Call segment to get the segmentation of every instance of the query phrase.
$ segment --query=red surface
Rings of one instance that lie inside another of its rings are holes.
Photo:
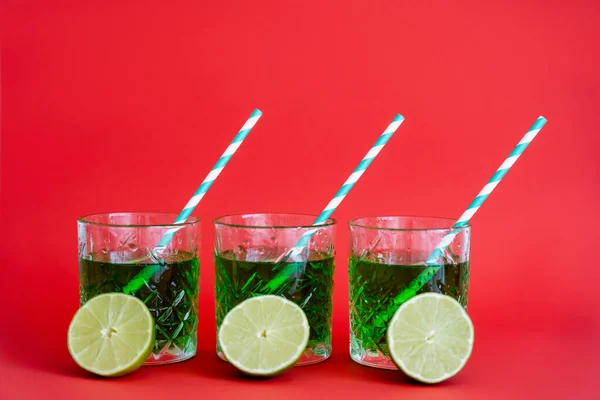
[[[1,227],[2,302],[0,337],[0,398],[138,398],[152,394],[183,398],[265,398],[294,399],[375,396],[383,398],[598,398],[599,313],[597,250],[600,95],[599,67],[600,7],[596,1],[447,2],[443,1],[94,1],[53,1],[4,0],[1,4]],[[66,329],[78,302],[75,217],[85,213],[127,210],[179,211],[255,106],[265,114],[195,212],[203,218],[200,349],[197,358],[179,365],[144,369],[118,380],[94,379],[77,368],[65,348]],[[458,377],[435,387],[417,386],[396,373],[359,367],[349,360],[347,348],[347,221],[356,216],[391,214],[458,216],[540,113],[550,121],[473,220],[470,312],[477,331],[473,357]],[[398,111],[407,120],[334,215],[339,221],[334,323],[334,355],[327,363],[293,370],[269,381],[247,381],[213,355],[212,217],[237,212],[319,212]]]

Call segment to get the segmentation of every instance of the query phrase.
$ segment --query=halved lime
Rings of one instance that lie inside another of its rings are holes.
[[[140,300],[132,296],[119,293],[109,293],[94,297],[78,310],[74,316],[68,330],[68,349],[76,363],[86,370],[99,375],[110,377],[120,376],[131,372],[140,367],[149,355],[154,345],[155,333],[154,319],[145,304]]]
[[[267,295],[250,298],[233,308],[224,318],[218,333],[218,339],[226,359],[238,369],[247,374],[257,376],[274,376],[293,366],[303,353],[308,342],[309,334],[309,325],[306,316],[300,307],[288,300],[278,296]]]
[[[471,354],[474,340],[474,329],[471,320],[461,305],[451,297],[435,293],[424,293],[413,298],[401,305],[394,315],[388,326],[387,333],[387,341],[391,358],[398,367],[409,376],[421,382],[428,383],[438,383],[455,375],[463,368]]]

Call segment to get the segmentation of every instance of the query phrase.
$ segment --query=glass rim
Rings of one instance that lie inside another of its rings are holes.
[[[443,217],[408,215],[385,215],[383,216],[372,216],[360,217],[350,220],[348,224],[351,227],[363,228],[364,229],[378,230],[414,232],[416,231],[429,232],[443,231],[458,230],[462,230],[467,228],[471,228],[469,221],[460,227],[452,229],[452,227],[458,220],[454,218]],[[394,228],[386,227],[368,226],[357,222],[360,220],[374,219],[377,218],[381,218],[400,219],[400,220],[413,218],[416,219],[420,219],[437,220],[448,221],[451,225],[445,228]]]
[[[91,217],[114,215],[136,215],[159,216],[172,216],[174,221],[178,216],[178,214],[167,212],[151,212],[136,211],[132,212],[107,212],[87,214],[77,218],[77,222],[88,225],[122,228],[142,228],[147,227],[169,228],[185,226],[191,226],[200,223],[201,219],[195,216],[189,216],[186,221],[178,224],[173,223],[165,224],[122,224],[99,222],[97,222],[86,220]]]
[[[308,229],[317,227],[319,228],[333,226],[337,224],[337,220],[333,218],[328,218],[324,223],[317,225],[304,225],[300,224],[280,225],[256,225],[248,224],[244,225],[240,224],[223,222],[219,220],[228,217],[260,216],[281,216],[304,217],[309,217],[316,219],[319,215],[299,213],[241,213],[239,214],[230,214],[222,215],[213,219],[213,224],[223,226],[239,228],[264,229]]]

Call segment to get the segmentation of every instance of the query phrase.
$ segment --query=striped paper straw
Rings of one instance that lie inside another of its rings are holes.
[[[345,182],[312,225],[316,226],[324,224],[347,195],[355,184],[389,140],[404,120],[403,116],[398,114],[388,126]],[[293,248],[277,259],[275,263],[279,263],[290,258],[295,259],[306,249],[312,235],[316,232],[318,228],[314,228],[306,231]],[[263,293],[271,293],[275,291],[288,279],[296,272],[296,266],[289,264],[263,287]]]
[[[520,141],[516,147],[504,161],[491,178],[446,235],[442,239],[425,262],[426,265],[433,265],[438,264],[439,258],[443,256],[445,250],[452,242],[462,227],[466,226],[477,211],[492,192],[543,127],[547,121],[543,116],[540,116]],[[428,267],[401,292],[396,296],[385,311],[377,315],[374,320],[374,326],[384,326],[391,318],[400,305],[411,298],[438,272],[441,267],[437,266],[433,267]]]
[[[219,175],[255,125],[262,115],[261,110],[255,109],[235,137],[208,174],[202,183],[180,213],[173,224],[183,224],[191,214]],[[133,293],[143,286],[160,267],[155,265],[148,265],[127,284],[123,290],[126,293]],[[160,254],[165,249],[172,239],[175,232],[181,228],[173,228],[168,230],[154,249],[154,253]]]

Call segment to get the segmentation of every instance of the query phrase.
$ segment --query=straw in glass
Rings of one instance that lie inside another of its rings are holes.
[[[227,164],[262,115],[261,110],[255,109],[216,163],[192,197],[185,206],[174,222],[174,224],[183,224],[191,214],[200,201]],[[124,287],[123,292],[128,294],[133,293],[147,283],[150,278],[161,267],[155,264],[150,264],[139,273]],[[157,245],[152,252],[151,256],[156,259],[155,255],[161,253],[165,249],[172,239],[175,232],[181,228],[176,227],[168,230]]]
[[[392,136],[404,120],[403,116],[398,114],[388,126],[345,182],[322,212],[313,223],[314,227],[325,223],[342,201]],[[273,293],[288,279],[296,272],[297,265],[291,264],[287,264],[280,272],[263,287],[263,293]],[[282,262],[290,258],[295,259],[305,250],[312,236],[318,228],[307,230],[293,248],[277,259],[276,263]]]
[[[452,227],[449,232],[445,235],[425,262],[426,265],[437,265],[445,250],[452,242],[462,227],[466,225],[514,164],[543,127],[547,121],[543,116],[540,116],[497,170],[492,177],[479,193],[466,210]],[[418,291],[440,270],[440,266],[429,266],[389,303],[388,308],[373,318],[373,326],[385,326],[402,303],[415,296]]]

